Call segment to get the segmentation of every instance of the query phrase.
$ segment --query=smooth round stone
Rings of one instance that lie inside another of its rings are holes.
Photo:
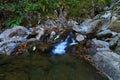
[[[83,41],[85,38],[86,37],[80,34],[78,34],[76,38],[77,41]]]

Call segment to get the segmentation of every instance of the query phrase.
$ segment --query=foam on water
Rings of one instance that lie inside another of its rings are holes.
[[[66,42],[62,42],[55,46],[55,47],[52,51],[53,54],[65,54],[66,50],[65,49],[67,46],[67,42],[65,41]]]
[[[69,34],[66,39],[64,39],[66,40],[56,45],[52,51],[53,54],[59,54],[59,55],[67,53],[66,52],[66,48],[69,46],[76,45],[77,43],[72,36],[72,42],[70,43],[68,43],[68,39],[71,38]]]

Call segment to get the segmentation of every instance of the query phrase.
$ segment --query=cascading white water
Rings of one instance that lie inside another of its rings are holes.
[[[69,46],[76,45],[78,43],[74,40],[73,36],[71,40],[73,41],[70,43],[68,41],[69,38],[71,38],[70,35],[68,35],[66,39],[64,39],[66,40],[56,45],[52,51],[53,54],[59,54],[59,55],[67,53],[66,52],[66,50],[65,49]]]

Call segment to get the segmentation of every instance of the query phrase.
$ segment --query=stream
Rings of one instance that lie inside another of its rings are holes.
[[[48,53],[34,52],[34,55],[22,56],[7,56],[1,55],[0,58],[0,80],[108,80],[103,74],[95,68],[88,62],[82,59],[77,55],[71,52],[72,53],[67,53],[69,52],[65,49],[68,47],[73,46],[78,44],[73,37],[71,31],[67,36],[65,40],[63,40],[55,45],[51,51],[47,51],[50,52],[52,51],[52,54]]]
[[[86,18],[83,22],[79,24],[75,21],[74,20],[70,20],[66,21],[65,26],[63,26],[63,23],[59,22],[59,20],[52,20],[48,19],[44,24],[35,25],[37,26],[30,28],[25,27],[27,26],[17,26],[10,29],[6,29],[6,30],[0,33],[0,80],[120,80],[120,29],[119,24],[120,26],[120,17],[119,19],[120,13],[119,15],[117,11],[112,11],[108,9],[104,13],[100,14],[97,15],[92,18]],[[120,2],[120,0],[119,1],[115,3],[117,4]],[[109,8],[111,8],[115,6],[115,4],[114,5]],[[63,17],[65,17],[64,14]]]
[[[1,54],[0,59],[0,80],[108,80],[108,79],[87,62],[73,55],[67,54],[60,56],[61,55],[54,57],[56,58],[51,58],[50,55],[37,55],[36,53],[36,55],[24,57],[22,56],[4,56],[4,58]]]

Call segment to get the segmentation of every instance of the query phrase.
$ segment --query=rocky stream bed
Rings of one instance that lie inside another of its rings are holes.
[[[65,20],[59,21],[62,19],[56,20],[52,20],[48,19],[44,24],[37,25],[36,27],[28,28],[27,28],[23,26],[17,26],[13,28],[4,30],[0,35],[0,55],[1,53],[0,60],[0,79],[3,80],[37,80],[40,76],[41,80],[58,80],[62,78],[64,79],[62,80],[89,80],[102,80],[108,80],[104,77],[100,75],[104,74],[110,80],[120,80],[120,26],[119,13],[115,11],[107,10],[104,14],[100,14],[96,15],[93,19],[89,18],[86,19],[80,24],[73,20],[63,21]],[[81,78],[80,75],[84,75]],[[28,70],[32,70],[32,72],[30,71]],[[46,75],[47,77],[43,76]],[[64,73],[65,75],[62,74]]]

